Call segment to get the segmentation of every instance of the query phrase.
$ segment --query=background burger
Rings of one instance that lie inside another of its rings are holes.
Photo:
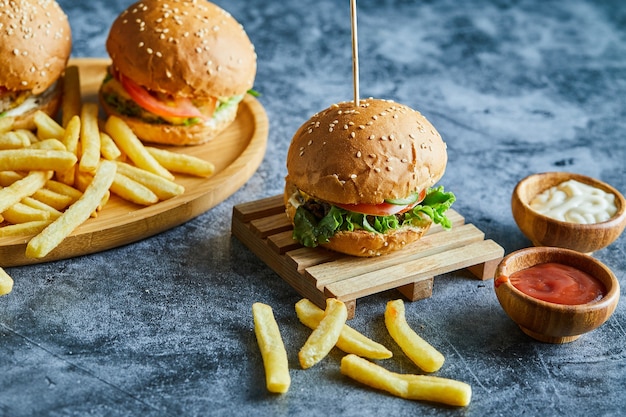
[[[452,227],[444,213],[456,199],[453,194],[433,185],[443,176],[447,162],[446,146],[438,132],[420,113],[406,106],[390,101],[375,99],[361,100],[357,108],[353,101],[336,104],[315,115],[300,127],[295,134],[288,150],[286,183],[284,196],[286,212],[294,225],[293,237],[305,246],[312,247],[320,245],[333,250],[357,256],[377,256],[399,249],[421,237],[434,222],[446,228]]]
[[[61,103],[62,93],[62,78],[72,47],[71,31],[68,18],[57,3],[51,0],[22,0],[18,1],[2,2],[0,9],[0,57],[2,61],[0,73],[0,117],[10,116],[15,118],[14,128],[34,129],[33,115],[39,109],[52,116],[56,115]]]
[[[193,1],[146,0],[133,4],[113,22],[105,46],[113,62],[99,92],[101,103],[107,114],[118,116],[125,120],[138,136],[145,141],[172,145],[191,145],[208,141],[222,131],[235,119],[239,103],[253,84],[256,72],[256,52],[242,26],[229,14],[218,6],[203,0]]]

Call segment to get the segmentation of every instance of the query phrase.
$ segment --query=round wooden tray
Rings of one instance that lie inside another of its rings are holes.
[[[257,170],[265,154],[269,127],[264,107],[254,98],[248,94],[239,108],[237,117],[233,124],[218,137],[204,144],[188,147],[169,147],[168,149],[193,155],[209,160],[215,165],[216,170],[214,175],[206,179],[181,175],[177,175],[176,182],[186,187],[184,194],[148,207],[137,206],[113,195],[107,204],[95,218],[91,218],[78,228],[47,256],[41,259],[31,259],[24,256],[26,245],[31,236],[0,238],[0,267],[10,267],[69,258],[101,251],[133,242],[156,234],[181,224],[207,211],[227,198],[240,188]],[[78,66],[80,71],[81,89],[84,101],[97,101],[97,92],[110,61],[106,59],[92,58],[72,59],[69,64]]]

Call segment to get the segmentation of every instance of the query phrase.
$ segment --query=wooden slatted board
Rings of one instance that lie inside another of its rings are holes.
[[[284,211],[283,196],[277,196],[238,205],[233,208],[231,233],[236,237],[299,293],[324,309],[327,297],[336,297],[347,304],[350,318],[354,317],[357,299],[391,289],[397,289],[409,300],[414,301],[431,296],[435,276],[466,268],[481,280],[493,278],[496,267],[504,255],[504,249],[492,240],[485,240],[484,233],[472,224],[465,224],[465,219],[454,210],[448,210],[448,217],[453,221],[453,229],[445,231],[439,226],[433,226],[423,238],[400,251],[378,257],[362,258],[339,254],[323,248],[305,248],[292,239],[292,227]]]

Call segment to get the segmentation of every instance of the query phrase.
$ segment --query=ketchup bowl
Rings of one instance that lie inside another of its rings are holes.
[[[494,285],[496,296],[505,313],[516,323],[525,334],[539,341],[550,343],[565,343],[574,341],[582,335],[602,325],[613,313],[618,303],[620,295],[619,282],[611,270],[597,259],[583,253],[568,249],[549,247],[532,247],[516,251],[504,257],[497,267],[495,272]],[[574,269],[578,275],[569,275],[571,271],[566,271],[565,278],[562,273],[565,269]],[[533,275],[533,270],[539,266],[544,269]],[[586,296],[592,301],[581,301],[581,297]],[[600,288],[600,295],[594,291]],[[579,291],[578,287],[587,288]],[[538,281],[537,275],[542,276]]]
[[[545,172],[531,175],[521,180],[514,189],[511,200],[512,212],[515,221],[522,232],[535,246],[551,246],[571,249],[585,253],[592,253],[609,245],[618,238],[626,226],[626,199],[613,187],[599,180],[579,174],[563,172]],[[531,203],[536,197],[550,189],[558,186],[572,179],[579,184],[594,187],[597,191],[614,195],[614,210],[611,217],[595,223],[583,224],[554,218],[542,213],[531,207]]]

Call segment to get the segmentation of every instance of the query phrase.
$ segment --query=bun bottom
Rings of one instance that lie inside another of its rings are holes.
[[[351,231],[340,231],[330,238],[328,243],[320,244],[323,247],[338,252],[358,257],[374,257],[384,255],[404,248],[408,245],[420,239],[430,228],[432,221],[427,221],[424,225],[419,227],[413,226],[405,226],[395,230],[384,233],[380,233],[370,232],[362,229]],[[288,184],[285,189],[284,199],[285,205],[285,211],[292,224],[296,213],[296,208],[290,201],[294,191],[293,184]]]
[[[62,104],[63,89],[61,80],[59,80],[55,89],[48,99],[40,104],[39,107],[32,109],[18,116],[14,116],[15,118],[12,127],[14,129],[24,129],[33,131],[37,129],[34,120],[34,116],[37,111],[42,111],[54,119],[57,114]]]
[[[145,142],[166,145],[195,145],[204,143],[214,138],[231,124],[235,119],[237,115],[238,106],[234,106],[221,110],[219,120],[215,118],[206,123],[198,123],[190,126],[159,124],[146,123],[139,119],[126,116],[119,113],[104,100],[101,93],[99,93],[99,100],[103,109],[108,116],[114,115],[118,117],[128,124],[138,138]]]

